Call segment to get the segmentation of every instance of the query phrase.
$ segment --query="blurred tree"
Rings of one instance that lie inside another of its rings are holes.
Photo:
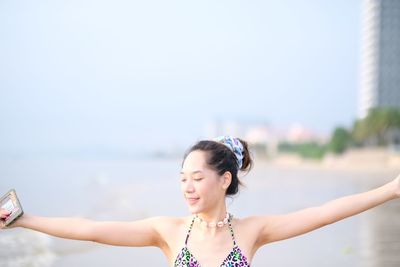
[[[329,150],[335,152],[333,153],[339,154],[344,152],[348,146],[352,144],[352,137],[350,132],[346,129],[342,127],[337,127],[334,131],[332,137],[328,146]]]
[[[374,108],[370,110],[366,118],[359,120],[355,121],[351,135],[355,142],[359,144],[366,145],[377,145],[379,146],[388,145],[393,142],[392,137],[392,133],[394,129],[400,128],[400,109],[389,107],[384,108]]]
[[[278,145],[278,151],[283,152],[296,153],[305,158],[321,159],[327,151],[331,151],[337,154],[343,153],[348,148],[354,146],[375,146],[400,145],[400,108],[387,108],[374,108],[369,111],[368,115],[364,119],[356,120],[353,125],[352,129],[348,130],[343,127],[336,127],[331,137],[331,139],[328,145],[320,144],[313,142],[296,143],[282,142]]]
[[[327,149],[327,146],[323,144],[318,144],[320,143],[310,141],[310,142],[297,143],[283,142],[279,143],[278,148],[278,152],[294,153],[298,154],[304,158],[318,159],[322,159]]]

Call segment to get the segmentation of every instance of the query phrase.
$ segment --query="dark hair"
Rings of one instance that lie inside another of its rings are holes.
[[[236,157],[232,150],[226,146],[222,143],[216,141],[206,140],[201,140],[191,147],[185,154],[183,161],[185,160],[189,153],[199,150],[207,153],[207,157],[206,161],[209,166],[216,171],[219,175],[223,175],[227,171],[231,172],[232,178],[231,183],[227,189],[226,195],[234,195],[239,191],[239,186],[244,184],[239,180],[238,175],[238,165]],[[239,170],[248,173],[252,167],[253,163],[249,151],[247,142],[239,138],[238,139],[242,144],[244,149],[243,154],[243,161],[242,166]]]

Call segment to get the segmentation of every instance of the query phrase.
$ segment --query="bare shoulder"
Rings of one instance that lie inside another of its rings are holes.
[[[159,229],[167,228],[167,229],[179,227],[184,224],[187,220],[187,218],[185,217],[180,217],[160,216],[156,216],[158,217],[154,217],[150,218],[150,219],[155,227]]]
[[[265,215],[254,215],[244,218],[243,221],[244,225],[251,231],[252,231],[256,232],[257,236],[267,227],[274,224],[280,216],[278,215],[272,214],[269,214]]]
[[[190,223],[190,217],[175,217],[163,216],[159,216],[157,217],[152,217],[151,219],[154,227],[168,244],[173,243],[178,239],[185,236],[185,232]]]
[[[234,218],[233,223],[237,227],[244,228],[247,230],[257,230],[261,225],[264,220],[270,216],[266,215],[262,215],[264,216],[257,215],[254,215],[250,216],[242,218]]]
[[[265,215],[254,215],[238,220],[238,229],[243,228],[243,231],[251,238],[251,242],[253,242],[256,248],[266,243],[270,233],[276,226],[283,222],[281,219],[282,215],[269,214]]]
[[[189,226],[190,222],[190,216],[184,217],[174,217],[160,216],[158,217],[153,217],[152,219],[154,227],[159,234],[163,242],[160,247],[168,259],[172,259],[179,249],[184,243],[184,240],[186,236],[186,232]]]

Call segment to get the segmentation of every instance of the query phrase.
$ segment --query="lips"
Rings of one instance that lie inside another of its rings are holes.
[[[199,198],[195,198],[191,197],[192,198],[186,198],[188,203],[191,205],[196,204],[198,202]]]

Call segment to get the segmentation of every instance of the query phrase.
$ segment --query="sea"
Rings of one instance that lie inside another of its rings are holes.
[[[175,158],[111,159],[0,159],[0,193],[4,194],[11,188],[15,189],[25,213],[39,216],[54,217],[81,217],[97,220],[109,220],[130,221],[155,216],[185,216],[189,214],[180,189],[180,175],[181,159]],[[339,266],[364,267],[400,267],[400,200],[392,200],[372,209],[323,227],[303,235],[265,245],[254,256],[252,266],[275,266],[279,267],[292,266],[318,266],[335,267]],[[370,190],[384,184],[397,176],[397,171],[383,169],[378,171],[358,170],[329,170],[322,168],[304,168],[276,166],[261,159],[256,159],[254,168],[241,179],[245,185],[237,196],[227,199],[228,210],[236,217],[241,218],[252,215],[283,214],[322,204],[337,198]],[[115,266],[123,267],[142,266],[168,266],[167,260],[159,249],[151,247],[123,247],[106,245],[85,241],[69,240],[51,236],[25,228],[0,229],[0,267],[81,267],[94,266],[98,267]]]

